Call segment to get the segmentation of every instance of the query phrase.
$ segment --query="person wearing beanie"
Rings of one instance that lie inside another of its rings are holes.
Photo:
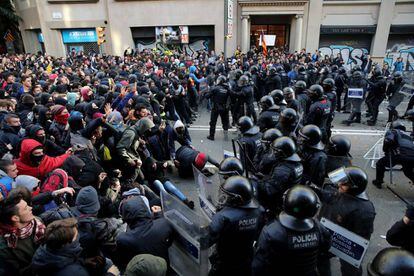
[[[35,105],[35,100],[33,96],[29,94],[25,93],[21,98],[21,102],[17,107],[17,113],[20,119],[22,127],[24,128],[28,126],[31,122],[32,121],[28,118],[33,116],[32,114],[33,108]]]
[[[124,273],[125,276],[165,276],[167,272],[167,263],[163,258],[159,257],[149,254],[141,254],[134,257],[128,264]]]
[[[66,153],[56,157],[51,157],[45,154],[43,145],[39,142],[33,139],[24,139],[21,144],[21,148],[19,158],[15,160],[15,164],[16,164],[19,171],[19,175],[30,175],[42,180],[46,177],[47,174],[57,168],[61,167],[63,163],[72,153],[70,149],[66,151]]]
[[[99,211],[100,207],[99,198],[96,189],[91,186],[86,186],[80,190],[76,198],[74,210],[74,212],[76,216],[88,215],[94,215],[96,216]]]
[[[38,195],[40,190],[39,189],[40,180],[35,177],[28,175],[20,175],[16,177],[15,182],[15,187],[24,187],[28,189],[32,194],[32,196],[34,196]]]
[[[120,233],[116,239],[118,261],[117,265],[122,269],[126,269],[125,268],[132,258],[139,254],[151,254],[155,256],[160,257],[168,261],[168,248],[172,245],[174,231],[172,227],[164,217],[153,216],[161,210],[155,206],[152,207],[152,214],[149,210],[143,199],[139,196],[132,196],[122,202],[119,208],[123,221],[127,223],[127,231],[123,233]]]
[[[55,138],[56,145],[57,144],[62,147],[66,147],[67,145],[65,143],[68,138],[69,132],[68,127],[69,113],[65,106],[59,105],[55,105],[51,107],[51,112],[53,116],[53,121],[49,129],[49,134]]]
[[[414,205],[408,205],[404,216],[401,220],[396,222],[388,231],[386,235],[386,238],[389,244],[395,246],[399,246],[408,251],[414,254]]]
[[[44,148],[44,153],[49,156],[54,157],[59,156],[65,153],[65,150],[61,147],[59,146],[51,140],[47,138],[46,133],[43,127],[37,124],[29,126],[26,130],[26,133],[27,137],[36,140],[42,144]]]

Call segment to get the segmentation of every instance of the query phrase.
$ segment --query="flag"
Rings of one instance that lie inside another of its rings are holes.
[[[264,38],[264,34],[262,30],[261,37],[261,41],[263,52],[263,54],[266,58],[268,53],[267,51],[267,48],[266,43]]]
[[[5,34],[3,38],[8,42],[13,42],[15,39],[10,30],[8,30]]]

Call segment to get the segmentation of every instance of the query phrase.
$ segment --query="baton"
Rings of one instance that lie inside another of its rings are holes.
[[[237,157],[237,152],[234,139],[232,139],[232,148],[233,146],[234,157],[238,158]]]
[[[412,204],[409,202],[397,193],[394,189],[387,185],[387,189],[388,189],[396,196],[402,201],[406,204],[408,205]]]
[[[247,160],[248,158],[246,152],[246,143],[243,143],[244,158],[245,164],[247,164]],[[245,172],[246,174],[246,178],[249,179],[249,176],[247,166]],[[251,164],[252,166],[254,165],[252,164]]]

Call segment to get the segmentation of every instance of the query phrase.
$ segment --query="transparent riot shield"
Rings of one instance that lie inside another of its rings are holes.
[[[202,212],[207,218],[210,222],[213,216],[216,212],[216,209],[218,205],[220,181],[218,174],[216,174],[209,176],[205,175],[195,167],[193,165],[193,170],[195,181],[199,188],[199,199],[200,205]]]
[[[174,228],[177,233],[177,236],[169,250],[170,265],[178,275],[187,276],[203,276],[208,274],[209,266],[208,255],[209,257],[208,242],[208,228],[209,223],[204,216],[199,215],[185,205],[178,199],[164,191],[160,191],[161,199],[164,216]]]

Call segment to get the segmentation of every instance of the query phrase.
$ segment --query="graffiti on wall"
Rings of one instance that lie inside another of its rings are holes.
[[[368,50],[364,48],[354,48],[350,46],[344,45],[331,45],[328,47],[323,47],[319,48],[319,50],[323,59],[326,55],[331,56],[332,54],[335,58],[339,52],[341,54],[344,61],[344,67],[348,68],[349,69],[356,65],[361,65],[362,63],[361,57],[364,53],[368,54]]]
[[[389,49],[387,49],[386,55],[384,59],[384,62],[388,63],[389,67],[392,68],[395,61],[400,57],[402,58],[404,65],[404,70],[407,71],[414,71],[414,45],[399,44],[395,44]]]
[[[177,50],[181,53],[191,56],[195,55],[197,51],[205,50],[208,51],[210,47],[209,48],[210,41],[207,39],[201,39],[203,40],[198,40],[189,44],[177,45],[168,45],[157,42],[148,43],[146,44],[142,42],[138,42],[136,46],[137,51],[141,52],[145,49],[155,49],[159,50],[163,52],[170,50]]]

